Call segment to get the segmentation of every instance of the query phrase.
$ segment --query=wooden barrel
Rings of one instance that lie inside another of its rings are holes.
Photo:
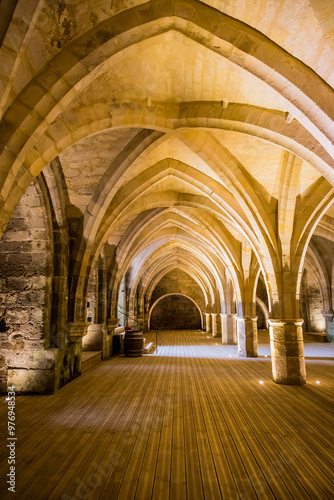
[[[124,353],[126,357],[138,357],[142,356],[143,352],[143,346],[144,342],[143,337],[143,333],[139,331],[126,331],[124,339]]]

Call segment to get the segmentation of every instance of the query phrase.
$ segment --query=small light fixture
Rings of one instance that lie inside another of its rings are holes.
[[[266,358],[269,356],[265,355],[265,359]]]
[[[320,381],[316,381],[316,384],[320,385]]]
[[[233,356],[229,355],[229,359],[230,358]]]
[[[259,384],[263,385],[265,383],[261,380],[260,379]]]
[[[210,338],[208,335],[207,338]]]

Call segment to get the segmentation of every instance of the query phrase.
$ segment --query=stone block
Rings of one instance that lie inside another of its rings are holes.
[[[3,254],[7,254],[8,257],[10,253],[17,253],[21,252],[21,247],[22,243],[19,241],[8,241],[2,240],[0,243],[0,253]]]
[[[30,311],[25,309],[22,309],[16,308],[12,310],[8,310],[6,314],[6,320],[8,323],[15,324],[28,323],[30,320]]]
[[[56,384],[55,371],[53,370],[43,370],[37,369],[33,370],[19,369],[8,369],[8,385],[14,385],[17,394],[28,394],[33,393],[40,394],[50,394],[54,393]]]
[[[87,336],[86,334],[83,338],[83,349],[85,350],[98,351],[102,351],[103,349],[103,333],[102,324],[95,324],[89,326],[87,332]]]
[[[3,241],[19,242],[24,241],[30,240],[30,232],[26,230],[24,231],[20,230],[22,231],[13,231],[5,232],[2,238]]]
[[[29,350],[21,351],[15,351],[6,352],[5,359],[6,357],[6,363],[10,369],[19,369],[46,370],[50,370],[55,368],[56,361],[58,354],[58,349],[51,349],[47,350],[41,350],[27,351]]]
[[[28,284],[26,280],[22,279],[22,277],[18,277],[10,276],[7,279],[7,286],[11,293],[16,292],[21,292],[27,288]]]

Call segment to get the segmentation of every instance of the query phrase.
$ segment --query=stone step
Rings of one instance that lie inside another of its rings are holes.
[[[327,334],[326,332],[303,332],[304,340],[310,340],[316,342],[326,342],[328,341]]]
[[[153,342],[148,342],[150,343],[145,343],[143,349],[143,354],[148,354],[150,350],[154,348]]]
[[[102,352],[100,351],[83,351],[82,354],[82,358],[81,373],[85,373],[92,368],[97,365],[102,361]]]

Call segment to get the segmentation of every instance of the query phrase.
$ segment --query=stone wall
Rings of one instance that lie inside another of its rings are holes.
[[[32,184],[22,198],[15,210],[0,243],[0,301],[1,327],[2,341],[13,349],[39,349],[44,347],[50,322],[50,297],[52,282],[52,269],[50,251],[50,238],[48,232],[45,210],[41,196],[37,191],[36,187]]]
[[[188,330],[201,329],[201,319],[199,310],[191,300],[181,295],[169,295],[162,298],[154,307],[151,313],[150,328],[153,330],[157,330],[161,329],[166,330],[170,329],[175,330],[181,329]]]
[[[38,387],[33,380],[40,369],[46,377],[46,386],[50,385],[48,377],[52,378],[55,364],[55,354],[51,348],[48,355],[44,356],[41,351],[50,346],[50,324],[52,280],[52,240],[50,236],[46,210],[39,186],[37,182],[31,184],[15,209],[0,243],[0,334],[2,353],[2,368],[1,377],[3,385],[8,377],[14,380],[18,387],[23,384],[23,380],[27,377],[31,378],[30,386],[38,392]],[[27,370],[31,370],[28,376]]]
[[[66,312],[63,306],[63,301],[67,306],[67,276],[63,275],[64,269],[62,263],[69,256],[61,254],[60,247],[55,254],[54,248],[59,246],[59,242],[54,241],[51,209],[45,199],[48,194],[42,190],[41,184],[35,180],[29,187],[16,207],[0,242],[0,345],[1,349],[0,368],[0,392],[7,392],[7,385],[15,385],[16,393],[32,393],[49,394],[79,375],[81,370],[81,342],[68,342],[66,328]],[[53,267],[57,266],[56,273],[57,285],[55,290]]]
[[[157,299],[167,294],[174,293],[178,293],[183,294],[193,299],[203,312],[205,309],[205,302],[203,293],[196,281],[183,271],[179,269],[175,269],[166,274],[157,284],[152,295],[150,303],[150,308],[155,303]]]

